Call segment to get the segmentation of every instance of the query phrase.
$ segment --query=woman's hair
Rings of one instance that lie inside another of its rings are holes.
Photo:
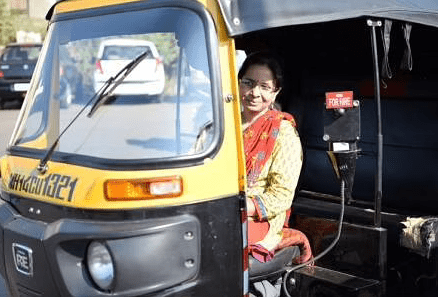
[[[268,67],[271,71],[274,77],[275,87],[278,89],[283,87],[283,73],[279,62],[275,59],[273,55],[267,52],[256,52],[251,54],[246,58],[241,67],[238,74],[238,78],[241,79],[251,66],[255,65],[264,66]]]

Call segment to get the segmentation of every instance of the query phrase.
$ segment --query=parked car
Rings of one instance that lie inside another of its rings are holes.
[[[145,95],[149,96],[160,97],[164,91],[165,77],[163,62],[158,52],[154,43],[146,40],[128,39],[111,39],[101,42],[98,52],[98,57],[96,63],[96,68],[94,72],[94,88],[96,92],[99,91],[103,84],[112,76],[116,75],[121,69],[138,56],[147,51],[149,52],[147,57],[135,68],[113,92],[114,95]]]
[[[5,102],[18,99],[23,99],[28,89],[31,78],[43,44],[37,43],[14,43],[6,46],[0,58],[0,108],[3,108]]]

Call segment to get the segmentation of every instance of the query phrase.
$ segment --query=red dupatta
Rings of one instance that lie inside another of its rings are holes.
[[[290,121],[295,128],[297,126],[292,115],[275,110],[269,110],[250,126],[245,130],[243,135],[244,139],[244,150],[246,158],[246,170],[249,186],[254,185],[264,166],[273,151],[279,132],[281,121],[284,120]]]
[[[244,131],[243,135],[244,139],[244,150],[246,158],[246,169],[248,185],[251,187],[255,184],[262,170],[272,153],[279,133],[281,121],[286,120],[296,127],[295,119],[292,115],[275,110],[269,110]],[[256,243],[265,237],[269,229],[269,223],[265,220],[257,220],[255,221],[249,221],[248,231],[248,237],[250,252],[253,256],[261,262],[265,262],[271,260],[275,252],[269,251]],[[301,263],[305,262],[311,258],[312,254],[309,242],[306,236],[301,232],[295,229],[287,228],[288,224],[289,212],[283,230],[283,239],[274,250],[278,250],[288,246],[296,245],[300,247],[301,256],[294,259],[295,263]],[[260,211],[256,202],[257,213]]]

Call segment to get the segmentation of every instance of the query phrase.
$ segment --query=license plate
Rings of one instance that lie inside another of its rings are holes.
[[[29,87],[30,84],[28,83],[16,83],[15,85],[14,83],[13,89],[14,87],[14,91],[26,91],[24,92],[28,91]]]
[[[32,255],[33,251],[29,247],[16,243],[12,243],[13,254],[15,266],[17,270],[18,271],[28,276],[32,276],[33,274],[33,259]]]

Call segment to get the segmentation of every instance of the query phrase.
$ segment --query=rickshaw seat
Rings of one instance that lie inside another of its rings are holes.
[[[300,250],[298,246],[288,246],[276,252],[272,260],[263,263],[258,261],[254,257],[250,256],[249,259],[249,276],[251,282],[257,281],[262,279],[266,279],[274,276],[281,275],[285,271],[286,267],[292,265],[292,260],[296,257],[300,255]]]

